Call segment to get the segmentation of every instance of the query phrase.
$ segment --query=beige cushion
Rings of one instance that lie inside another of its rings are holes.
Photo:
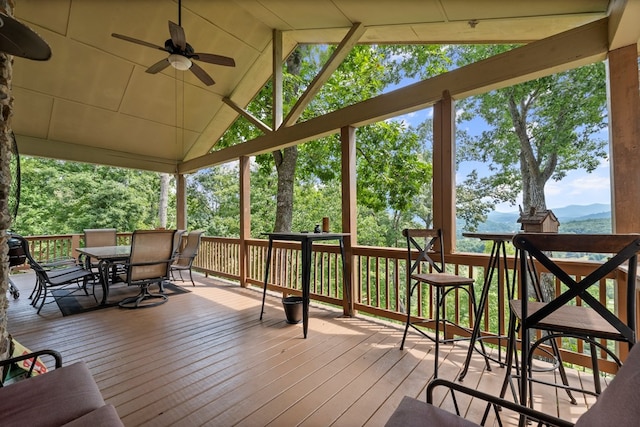
[[[385,425],[385,427],[419,427],[427,425],[436,426],[459,427],[477,427],[478,425],[455,415],[447,411],[413,398],[405,396]]]
[[[598,398],[597,402],[577,420],[575,427],[591,427],[614,426],[619,427],[632,426],[637,427],[640,423],[640,345],[636,344],[632,349],[616,376]]]
[[[20,427],[28,426],[35,427],[60,426],[94,410],[104,405],[104,401],[97,386],[84,362],[78,362],[73,364],[56,369],[45,374],[37,376],[0,388],[0,425],[7,427],[13,426]]]

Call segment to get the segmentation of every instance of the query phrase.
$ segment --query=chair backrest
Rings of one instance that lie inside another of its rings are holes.
[[[115,228],[109,228],[105,229],[84,229],[84,239],[85,247],[117,246],[117,232]]]
[[[183,236],[186,231],[187,230],[181,229],[175,231],[173,243],[173,253],[174,257],[179,253],[182,247],[182,240]]]
[[[514,236],[513,245],[541,263],[549,272],[567,286],[566,290],[547,303],[545,307],[529,315],[525,312],[526,304],[522,304],[527,329],[531,328],[547,316],[577,297],[593,309],[610,324],[630,343],[635,343],[635,297],[637,262],[637,256],[640,249],[640,234],[593,234],[589,235],[545,233],[521,233]],[[597,283],[602,279],[622,266],[628,267],[626,294],[632,296],[625,298],[627,302],[626,312],[627,318],[625,323],[588,292],[589,287]],[[549,252],[566,252],[598,254],[606,254],[606,262],[594,266],[594,270],[578,282],[573,278],[555,261],[550,258]],[[521,260],[521,271],[526,271],[531,262],[522,255]],[[529,274],[522,274],[522,286],[526,289]]]
[[[175,230],[135,230],[132,236],[131,253],[127,269],[127,280],[129,284],[142,281],[150,281],[164,279],[168,278],[170,265],[172,261],[173,249],[173,241]]]
[[[202,230],[197,230],[193,231],[190,231],[187,236],[187,241],[184,249],[178,253],[177,257],[176,264],[181,265],[188,265],[192,263],[198,252],[201,240],[202,234],[205,232]]]
[[[407,265],[408,271],[407,280],[410,280],[410,276],[415,272],[420,272],[420,266],[422,262],[426,262],[436,271],[440,273],[444,272],[445,267],[443,246],[442,231],[439,229],[404,229],[402,233],[406,239],[408,256],[407,261]],[[439,256],[438,262],[434,261],[434,256]],[[417,257],[413,259],[415,255],[417,249]]]
[[[43,275],[46,279],[47,275],[46,270],[35,260],[30,252],[29,245],[28,241],[22,236],[17,234],[12,233],[11,237],[19,241],[20,243],[21,250],[26,258],[29,265],[38,275]]]

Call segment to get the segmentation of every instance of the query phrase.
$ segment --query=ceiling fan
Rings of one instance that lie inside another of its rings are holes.
[[[112,36],[126,41],[164,51],[169,53],[168,57],[150,66],[145,72],[155,74],[161,71],[170,65],[179,70],[189,70],[207,86],[213,85],[215,82],[210,75],[192,60],[197,60],[208,63],[219,65],[235,67],[235,63],[234,59],[229,57],[208,53],[199,53],[195,52],[192,46],[186,42],[186,36],[184,30],[181,25],[181,0],[178,0],[178,24],[168,20],[169,28],[170,38],[165,41],[163,47],[141,40],[112,32]]]

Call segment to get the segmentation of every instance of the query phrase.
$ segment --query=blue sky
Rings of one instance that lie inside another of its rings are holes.
[[[548,181],[545,187],[545,193],[548,209],[555,209],[571,205],[588,205],[597,203],[606,204],[611,204],[610,185],[610,175],[609,164],[607,160],[603,160],[597,169],[590,173],[583,170],[576,170],[569,173],[560,182]],[[466,162],[461,164],[455,178],[459,183],[473,168],[477,169],[479,174],[488,174],[489,172],[486,166],[477,162]],[[408,124],[415,126],[427,118],[432,116],[431,108],[404,115],[393,119],[406,122]],[[496,211],[509,212],[518,211],[518,205],[512,206],[508,204],[503,204],[496,207]],[[482,123],[471,123],[465,124],[470,133],[479,132],[482,127]],[[602,139],[608,140],[608,130],[604,129],[600,135]],[[521,204],[521,197],[517,203]]]

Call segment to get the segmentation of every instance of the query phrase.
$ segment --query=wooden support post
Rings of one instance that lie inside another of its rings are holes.
[[[448,91],[444,91],[442,99],[434,105],[433,124],[433,216],[434,228],[442,229],[444,237],[443,241],[445,254],[455,251],[455,235],[456,231],[455,222],[455,140],[454,103]]]
[[[239,266],[239,276],[241,287],[248,287],[247,276],[250,264],[248,246],[246,241],[250,236],[251,227],[250,226],[251,221],[250,190],[250,158],[246,156],[242,156],[239,160],[239,180],[240,186],[239,190],[240,198],[239,204],[240,212],[240,235]]]
[[[351,234],[344,239],[346,263],[344,276],[347,283],[344,283],[343,302],[343,311],[345,316],[354,316],[357,314],[354,307],[355,299],[357,298],[356,287],[357,282],[356,277],[355,261],[353,253],[353,246],[357,245],[357,208],[356,199],[357,195],[356,188],[356,139],[355,128],[350,126],[341,128],[342,180],[342,232]],[[350,298],[346,299],[347,293]]]
[[[617,233],[635,233],[640,232],[640,196],[640,170],[637,163],[637,157],[640,146],[640,99],[638,75],[638,57],[636,43],[610,52],[608,58],[609,114],[610,148],[610,165],[611,175],[613,231]]]
[[[282,31],[278,30],[273,30],[272,53],[272,87],[273,97],[272,101],[273,121],[272,129],[277,130],[281,125],[283,121],[283,48]]]
[[[186,196],[186,180],[184,174],[175,174],[176,182],[176,225],[177,229],[187,229],[187,219]]]

